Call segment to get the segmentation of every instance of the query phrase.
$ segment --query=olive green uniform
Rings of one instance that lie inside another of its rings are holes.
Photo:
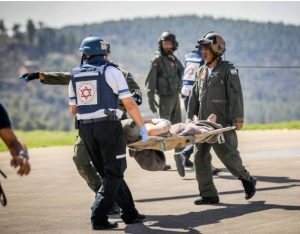
[[[188,118],[193,119],[194,114],[200,119],[207,119],[210,114],[215,114],[217,117],[217,122],[224,126],[231,126],[235,123],[239,122],[243,122],[243,96],[238,71],[230,62],[219,60],[216,66],[212,71],[210,75],[208,75],[208,68],[205,64],[200,68],[197,74],[195,83],[192,90],[188,107]],[[211,168],[211,163],[212,157],[210,153],[211,146],[212,147],[221,161],[233,175],[241,179],[250,180],[250,176],[248,172],[242,164],[242,161],[238,149],[237,151],[238,141],[236,131],[224,132],[225,143],[221,144],[209,144],[205,143],[201,144],[196,144],[195,159],[194,163],[196,172],[196,176],[199,186],[200,196],[209,197],[217,196],[217,191],[214,185]]]
[[[74,147],[73,160],[76,166],[79,173],[93,191],[97,192],[102,183],[102,181],[100,177],[93,166],[90,161],[89,155],[85,146],[81,138],[78,136]],[[45,76],[45,80],[40,81],[44,84],[57,85],[68,85],[71,78],[71,74],[67,72],[42,72]],[[128,72],[119,68],[122,72],[127,82],[129,89],[133,94],[136,93],[141,94],[140,88],[137,83],[133,80],[132,75]],[[120,105],[120,109],[124,110],[124,106]]]
[[[167,55],[158,51],[155,56],[151,63],[150,70],[146,79],[146,84],[148,100],[151,111],[155,105],[155,94],[159,95],[159,100],[158,105],[160,118],[169,120],[173,124],[181,122],[181,113],[179,95],[181,88],[181,83],[182,76],[184,69],[180,61],[173,55]]]

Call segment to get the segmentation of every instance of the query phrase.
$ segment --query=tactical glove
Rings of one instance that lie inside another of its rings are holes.
[[[23,75],[19,77],[19,79],[23,79],[27,82],[31,81],[32,80],[39,79],[39,72],[32,72],[34,73],[29,73],[23,74]]]

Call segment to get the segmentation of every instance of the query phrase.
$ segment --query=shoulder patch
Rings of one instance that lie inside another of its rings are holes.
[[[238,70],[234,68],[232,69],[230,69],[230,73],[233,75],[237,75],[238,74]]]
[[[159,65],[160,61],[160,57],[159,56],[155,56],[152,60],[151,62],[152,66],[156,66]]]

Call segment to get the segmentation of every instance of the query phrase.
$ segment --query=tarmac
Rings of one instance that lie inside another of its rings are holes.
[[[273,233],[300,233],[300,130],[274,130],[270,131],[239,131],[239,147],[245,167],[258,179],[256,195],[249,201],[245,201],[243,188],[240,181],[233,177],[214,154],[213,159],[214,166],[222,168],[222,172],[213,178],[219,193],[221,203],[217,205],[196,206],[193,202],[199,195],[194,171],[188,170],[184,178],[180,177],[175,169],[172,151],[166,153],[168,162],[173,168],[169,171],[150,172],[141,169],[133,158],[127,157],[128,166],[125,177],[134,197],[137,209],[147,215],[146,222],[139,224],[125,225],[119,217],[111,217],[119,222],[119,228],[111,231],[100,231],[100,233],[220,233]],[[0,167],[7,175],[8,179],[0,178],[8,200],[8,205],[4,207],[0,206],[0,234],[25,234],[96,233],[91,229],[90,218],[90,208],[94,198],[94,194],[79,175],[72,160],[73,146],[30,149],[32,171],[28,177],[20,178],[9,164],[10,156],[8,152],[0,152]]]

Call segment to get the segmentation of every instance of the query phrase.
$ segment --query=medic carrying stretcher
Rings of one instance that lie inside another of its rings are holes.
[[[180,123],[172,125],[168,120],[162,119],[154,119],[145,121],[149,137],[149,140],[145,142],[140,141],[139,130],[133,121],[129,119],[122,121],[124,135],[129,151],[130,156],[134,157],[138,163],[143,169],[153,171],[162,170],[166,161],[163,151],[172,150],[178,148],[182,148],[192,144],[200,143],[204,143],[204,142],[212,144],[217,143],[221,144],[225,142],[223,134],[224,132],[234,130],[235,126],[223,127],[219,124],[216,123],[217,117],[213,114],[208,117],[208,120],[201,120],[195,119],[191,122],[187,123]]]

